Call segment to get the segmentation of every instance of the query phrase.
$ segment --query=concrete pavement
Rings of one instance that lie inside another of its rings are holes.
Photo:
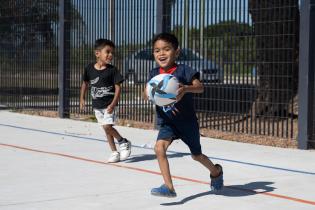
[[[133,144],[131,157],[123,162],[112,164],[106,163],[110,151],[101,128],[96,123],[25,115],[2,110],[0,116],[0,210],[97,210],[128,209],[132,210],[159,209],[218,209],[223,210],[238,209],[242,210],[263,209],[284,209],[288,210],[315,209],[315,151],[306,151],[294,149],[287,149],[241,143],[208,138],[201,138],[203,151],[213,162],[222,164],[224,168],[225,187],[220,193],[216,194],[209,192],[209,173],[200,165],[191,159],[188,148],[180,141],[176,141],[171,145],[168,155],[175,186],[178,195],[175,199],[150,196],[150,188],[158,186],[163,182],[154,153],[153,148],[157,133],[155,130],[146,130],[127,127],[116,127],[121,134],[131,140]]]

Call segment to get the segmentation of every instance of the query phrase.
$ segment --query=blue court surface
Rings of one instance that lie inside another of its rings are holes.
[[[209,192],[209,172],[191,158],[188,149],[181,141],[175,141],[170,147],[168,155],[172,174],[177,194],[176,198],[153,197],[150,193],[151,188],[156,187],[162,184],[162,179],[153,149],[156,137],[158,131],[116,126],[117,130],[124,136],[133,142],[131,158],[125,161],[113,164],[105,163],[110,153],[103,131],[97,123],[25,115],[2,110],[0,116],[0,210],[129,210],[180,209],[195,210],[199,209],[238,210],[290,210],[315,209],[315,150],[308,151],[293,149],[287,149],[256,145],[206,138],[201,139],[203,152],[215,163],[220,163],[224,168],[225,188],[217,194]]]

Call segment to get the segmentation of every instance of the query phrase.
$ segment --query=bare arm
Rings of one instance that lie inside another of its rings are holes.
[[[147,85],[149,84],[146,84],[146,86],[143,92],[143,94],[144,100],[148,100],[149,99],[147,93]]]
[[[89,82],[83,81],[81,86],[80,93],[80,109],[82,112],[85,106],[85,98],[86,92],[88,88],[88,83]]]
[[[180,88],[178,90],[177,101],[178,101],[183,97],[185,93],[202,93],[204,91],[204,87],[202,83],[201,84],[200,80],[195,78],[194,80],[193,78],[192,85],[184,85],[180,84]]]

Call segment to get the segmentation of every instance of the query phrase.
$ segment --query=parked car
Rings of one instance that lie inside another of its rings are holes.
[[[142,49],[133,53],[126,58],[123,63],[123,70],[126,77],[129,82],[139,83],[143,83],[147,81],[149,71],[156,66],[153,55],[152,50],[153,49],[148,48]],[[223,82],[223,70],[214,62],[210,60],[205,59],[200,55],[196,52],[189,48],[185,48],[181,49],[179,57],[177,59],[177,63],[181,64],[185,64],[193,68],[200,73],[201,81],[205,83],[218,82]]]

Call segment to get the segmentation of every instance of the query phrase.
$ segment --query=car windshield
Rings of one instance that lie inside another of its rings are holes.
[[[191,50],[187,49],[181,49],[179,56],[177,60],[180,61],[187,60],[185,61],[189,60],[187,61],[192,60],[190,61],[195,60],[200,60],[201,58],[195,53]]]

